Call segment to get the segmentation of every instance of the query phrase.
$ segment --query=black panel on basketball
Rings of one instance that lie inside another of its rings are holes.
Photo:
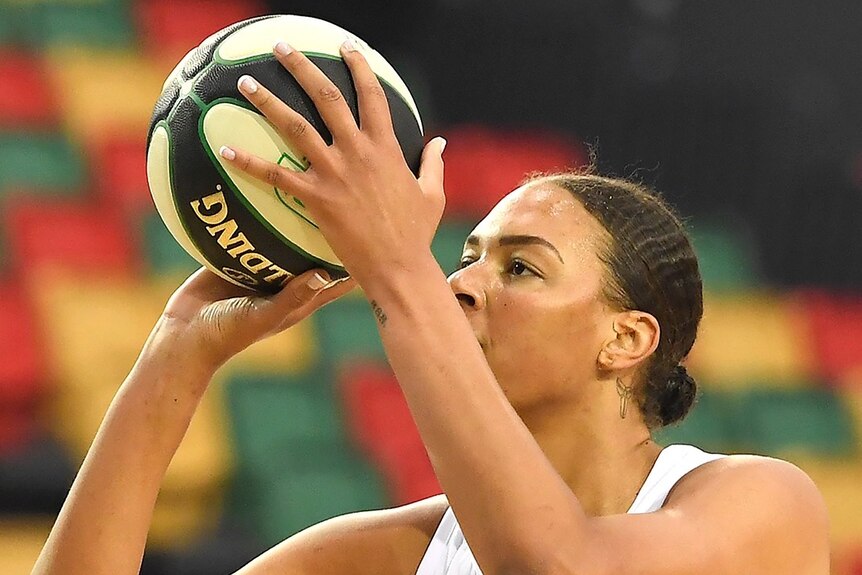
[[[358,122],[357,98],[349,70],[339,56],[338,46],[349,33],[333,25],[313,18],[290,16],[267,16],[234,24],[211,37],[179,63],[155,106],[148,134],[148,175],[154,200],[169,230],[188,252],[224,278],[263,292],[277,292],[288,278],[312,268],[324,268],[332,278],[346,277],[346,272],[300,203],[287,192],[275,190],[249,178],[231,181],[240,174],[221,162],[216,149],[241,130],[246,145],[259,146],[263,154],[276,154],[269,161],[280,161],[278,154],[291,159],[290,144],[278,137],[236,87],[239,76],[250,74],[308,120],[330,144],[332,137],[307,94],[271,54],[271,44],[284,37],[307,55],[339,88]],[[416,108],[401,79],[379,55],[357,39],[382,85],[390,106],[395,133],[409,167],[418,174],[424,137]]]

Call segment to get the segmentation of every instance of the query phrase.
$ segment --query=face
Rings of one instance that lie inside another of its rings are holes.
[[[584,391],[585,383],[597,379],[597,355],[609,338],[613,338],[613,311],[604,301],[601,288],[605,269],[596,252],[606,231],[570,193],[549,183],[534,183],[515,190],[505,197],[475,229],[465,244],[460,269],[450,276],[449,281],[483,349],[489,364],[512,405],[517,409],[573,398]]]

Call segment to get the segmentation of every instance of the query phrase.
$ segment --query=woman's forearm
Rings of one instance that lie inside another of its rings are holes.
[[[122,575],[138,573],[159,487],[169,464],[187,429],[193,414],[212,375],[210,370],[196,363],[179,343],[170,321],[162,320],[155,328],[131,372],[118,391],[108,410],[33,571],[33,575]]]
[[[432,260],[407,273],[362,285],[376,313],[388,358],[398,378],[441,483],[483,569],[493,566],[505,569],[523,559],[528,561],[557,535],[584,526],[584,516],[579,505],[502,392],[465,317],[438,267]],[[570,516],[573,525],[564,525],[560,518]],[[559,512],[568,507],[570,514]]]

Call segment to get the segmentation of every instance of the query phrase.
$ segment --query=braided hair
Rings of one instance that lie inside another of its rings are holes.
[[[688,354],[694,343],[703,311],[702,282],[695,253],[681,221],[671,208],[655,193],[645,186],[623,179],[600,176],[589,173],[567,172],[532,176],[525,183],[552,183],[572,193],[607,232],[606,240],[599,250],[599,257],[606,267],[603,295],[609,303],[621,310],[639,310],[653,315],[661,327],[658,347],[647,363],[635,395],[649,429],[653,429],[681,421],[692,407],[696,396],[697,384],[680,363]]]

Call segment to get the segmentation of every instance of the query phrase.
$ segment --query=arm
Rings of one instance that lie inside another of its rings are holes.
[[[240,90],[308,156],[313,169],[301,175],[237,150],[222,148],[223,157],[254,176],[294,193],[313,213],[329,243],[364,290],[375,311],[386,350],[440,480],[485,575],[501,573],[642,574],[724,573],[727,562],[739,561],[745,573],[753,540],[771,551],[788,550],[794,558],[801,558],[799,534],[822,534],[822,503],[811,485],[798,471],[770,468],[756,481],[761,508],[747,501],[722,505],[746,480],[728,479],[679,503],[680,507],[646,517],[589,518],[503,395],[444,276],[429,251],[430,238],[442,212],[442,144],[435,140],[426,147],[418,180],[409,172],[394,138],[383,92],[361,55],[347,46],[342,53],[352,72],[359,100],[360,127],[330,81],[299,52],[276,55],[313,99],[335,141],[329,147],[305,120],[256,83],[241,84]],[[776,547],[776,532],[794,544]],[[731,470],[723,475],[733,478],[746,477],[742,470]],[[810,530],[803,529],[808,514],[816,518]],[[777,513],[787,521],[775,526],[771,518]]]
[[[168,465],[215,370],[230,357],[262,337],[284,329],[353,287],[349,281],[324,290],[307,285],[314,273],[307,273],[290,282],[278,295],[268,298],[248,296],[246,291],[229,284],[202,269],[175,292],[146,343],[142,353],[111,404],[53,528],[33,570],[33,575],[120,575],[138,573],[158,490]]]
[[[262,555],[241,570],[235,575],[293,575],[297,574],[322,575],[377,575],[414,573],[448,505],[445,496],[435,496],[428,499],[393,509],[355,513],[331,519],[300,532]]]

